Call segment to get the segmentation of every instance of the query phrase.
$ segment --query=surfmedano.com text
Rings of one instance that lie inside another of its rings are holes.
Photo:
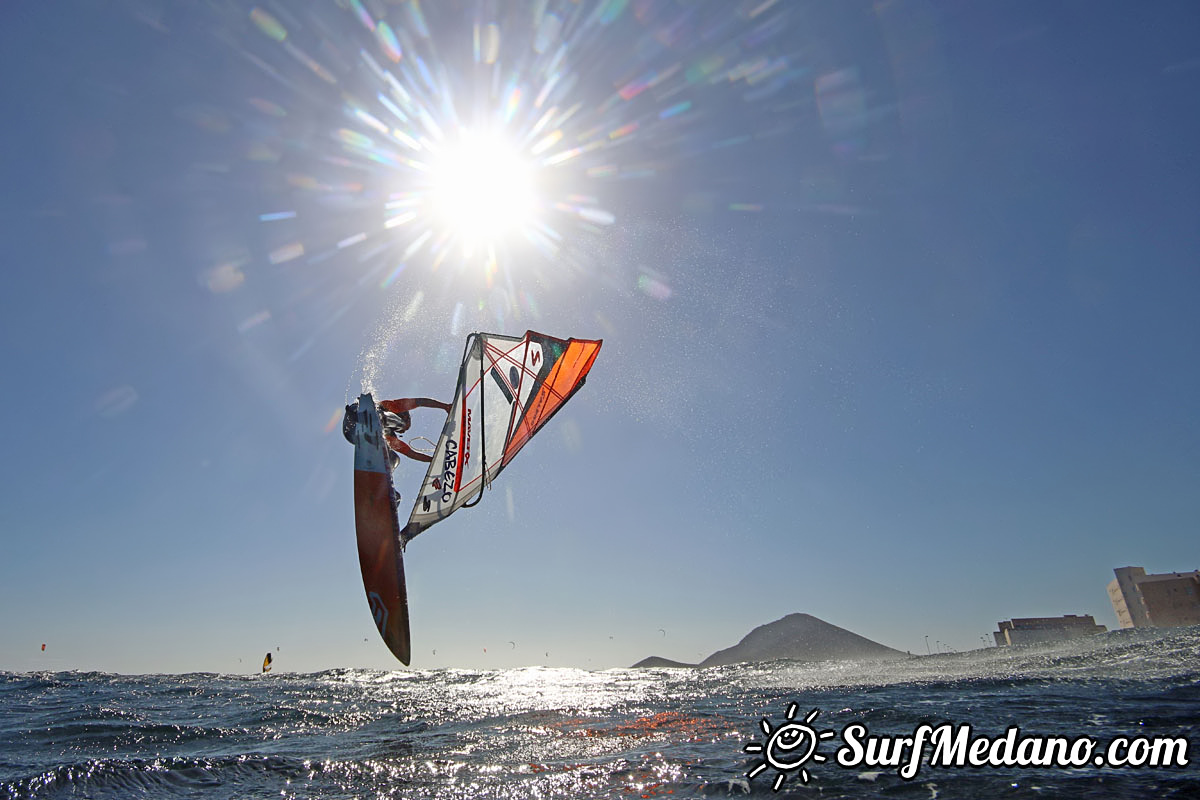
[[[928,752],[927,766],[933,768],[972,767],[1043,767],[1078,768],[1087,766],[1119,768],[1188,766],[1187,738],[1115,736],[1102,750],[1098,740],[1091,737],[1031,736],[1022,735],[1018,726],[1010,726],[1003,737],[973,736],[969,723],[957,726],[947,723],[936,727],[926,724],[918,726],[911,736],[870,735],[864,725],[855,723],[844,727],[841,736],[844,743],[836,752],[836,761],[843,767],[898,767],[897,773],[902,779],[911,780],[917,777],[923,765],[923,756]]]

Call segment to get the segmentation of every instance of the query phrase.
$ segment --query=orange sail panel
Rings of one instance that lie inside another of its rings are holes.
[[[531,394],[530,400],[518,418],[504,450],[504,464],[508,463],[525,444],[582,385],[600,349],[601,341],[569,340],[563,352],[555,358],[549,374]],[[547,344],[546,349],[553,350],[559,339]]]

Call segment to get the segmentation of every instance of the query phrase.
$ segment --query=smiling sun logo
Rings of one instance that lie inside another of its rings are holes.
[[[824,762],[827,758],[816,751],[821,740],[836,736],[832,729],[817,733],[810,725],[820,713],[818,709],[814,709],[800,722],[794,721],[797,709],[797,703],[790,703],[786,713],[787,722],[774,729],[766,716],[761,720],[760,727],[767,738],[765,743],[752,742],[744,747],[744,752],[762,754],[763,758],[746,776],[751,780],[769,767],[773,767],[777,772],[772,791],[778,791],[789,773],[798,771],[801,782],[806,784],[810,777],[805,765],[810,760],[816,763]]]

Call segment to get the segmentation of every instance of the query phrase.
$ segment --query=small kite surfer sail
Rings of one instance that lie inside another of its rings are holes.
[[[371,612],[385,642],[397,658],[407,666],[411,655],[403,551],[408,541],[457,510],[478,504],[481,494],[530,440],[584,383],[603,342],[599,340],[559,339],[528,330],[522,338],[477,332],[468,337],[453,400],[407,524],[401,529],[388,452],[375,400],[369,392],[360,396],[357,406],[348,407],[347,428],[354,419],[356,528],[361,570]]]

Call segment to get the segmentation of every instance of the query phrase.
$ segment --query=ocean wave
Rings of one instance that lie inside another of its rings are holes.
[[[997,735],[1013,724],[1042,735],[1073,736],[1157,735],[1193,738],[1200,727],[1200,628],[1177,631],[1110,635],[1043,646],[986,649],[881,662],[772,662],[693,669],[555,669],[382,671],[351,669],[252,678],[211,674],[126,676],[100,673],[0,673],[0,798],[250,797],[317,798],[388,797],[502,798],[705,797],[770,793],[770,781],[748,778],[754,761],[742,751],[795,706],[820,729],[837,732],[858,723],[875,733],[902,735],[919,725],[970,724],[975,731]],[[943,770],[928,781],[942,797],[1038,796],[1194,796],[1200,789],[1196,766],[1163,770]],[[810,785],[800,789],[791,775],[781,794],[819,789],[822,797],[933,796],[926,783],[906,783],[891,768],[844,769],[828,762],[814,768]]]

